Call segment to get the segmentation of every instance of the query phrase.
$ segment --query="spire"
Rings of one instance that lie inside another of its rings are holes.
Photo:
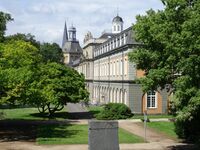
[[[63,35],[62,48],[63,48],[65,43],[68,41],[68,34],[66,22],[65,20],[64,31]]]

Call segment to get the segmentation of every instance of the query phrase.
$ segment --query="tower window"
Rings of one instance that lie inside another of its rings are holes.
[[[120,31],[120,26],[118,24],[118,31]]]
[[[114,31],[116,31],[116,26],[114,26]]]

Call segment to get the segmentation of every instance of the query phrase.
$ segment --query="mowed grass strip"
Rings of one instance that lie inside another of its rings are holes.
[[[175,126],[173,122],[149,122],[148,121],[147,126],[155,130],[156,131],[160,132],[171,138],[176,139],[178,139],[178,137],[176,133],[175,132]]]
[[[174,116],[172,115],[167,115],[164,114],[160,115],[148,115],[149,120],[150,119],[154,119],[165,118],[174,118]],[[144,115],[133,115],[135,116],[131,117],[131,119],[144,119]]]
[[[36,140],[38,144],[88,144],[88,125],[48,125],[46,126],[40,126],[38,130],[37,140],[36,138]],[[124,129],[119,129],[119,142],[122,143],[139,143],[143,142],[143,140],[142,138],[132,134],[127,131],[123,130]]]
[[[0,113],[1,112],[3,113],[2,118],[2,119],[6,120],[4,119],[13,120],[48,120],[49,118],[47,114],[43,114],[39,113],[38,109],[36,108],[31,107],[29,108],[18,108],[4,109],[0,109]],[[63,110],[56,112],[52,118],[50,119],[60,120],[67,119],[68,117],[68,115],[66,111],[66,108],[63,109]]]

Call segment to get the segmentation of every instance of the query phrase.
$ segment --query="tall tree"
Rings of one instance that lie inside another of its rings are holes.
[[[89,95],[85,87],[84,76],[79,74],[78,72],[71,68],[58,63],[52,62],[48,62],[50,63],[43,64],[39,66],[37,75],[38,79],[33,82],[31,86],[30,93],[31,93],[30,97],[32,97],[32,104],[36,105],[40,111],[41,112],[43,112],[48,111],[48,112],[50,116],[56,111],[63,109],[64,105],[68,102],[76,103],[82,100],[86,102],[88,101],[88,97]]]
[[[164,10],[155,11],[150,9],[145,16],[137,16],[137,21],[133,28],[137,40],[143,44],[138,48],[129,54],[129,59],[137,64],[138,69],[142,69],[146,72],[146,76],[140,80],[143,86],[143,90],[146,91],[160,87],[165,88],[167,84],[174,93],[173,101],[175,105],[177,115],[176,130],[179,135],[193,140],[200,139],[200,129],[199,125],[200,121],[200,39],[200,0],[161,0],[164,5]]]
[[[0,41],[1,43],[4,39],[5,32],[6,30],[6,26],[7,22],[12,21],[10,20],[14,20],[11,18],[11,15],[7,13],[5,13],[1,11],[0,12]]]

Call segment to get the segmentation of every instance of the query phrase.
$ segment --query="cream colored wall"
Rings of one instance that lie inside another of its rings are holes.
[[[64,54],[64,64],[68,64],[70,60],[69,59],[69,54],[64,53],[63,56]]]
[[[94,61],[94,79],[97,80],[127,80],[129,79],[128,74],[129,76],[129,69],[128,54],[126,53],[123,54],[121,53],[110,56],[108,56],[98,60]]]

